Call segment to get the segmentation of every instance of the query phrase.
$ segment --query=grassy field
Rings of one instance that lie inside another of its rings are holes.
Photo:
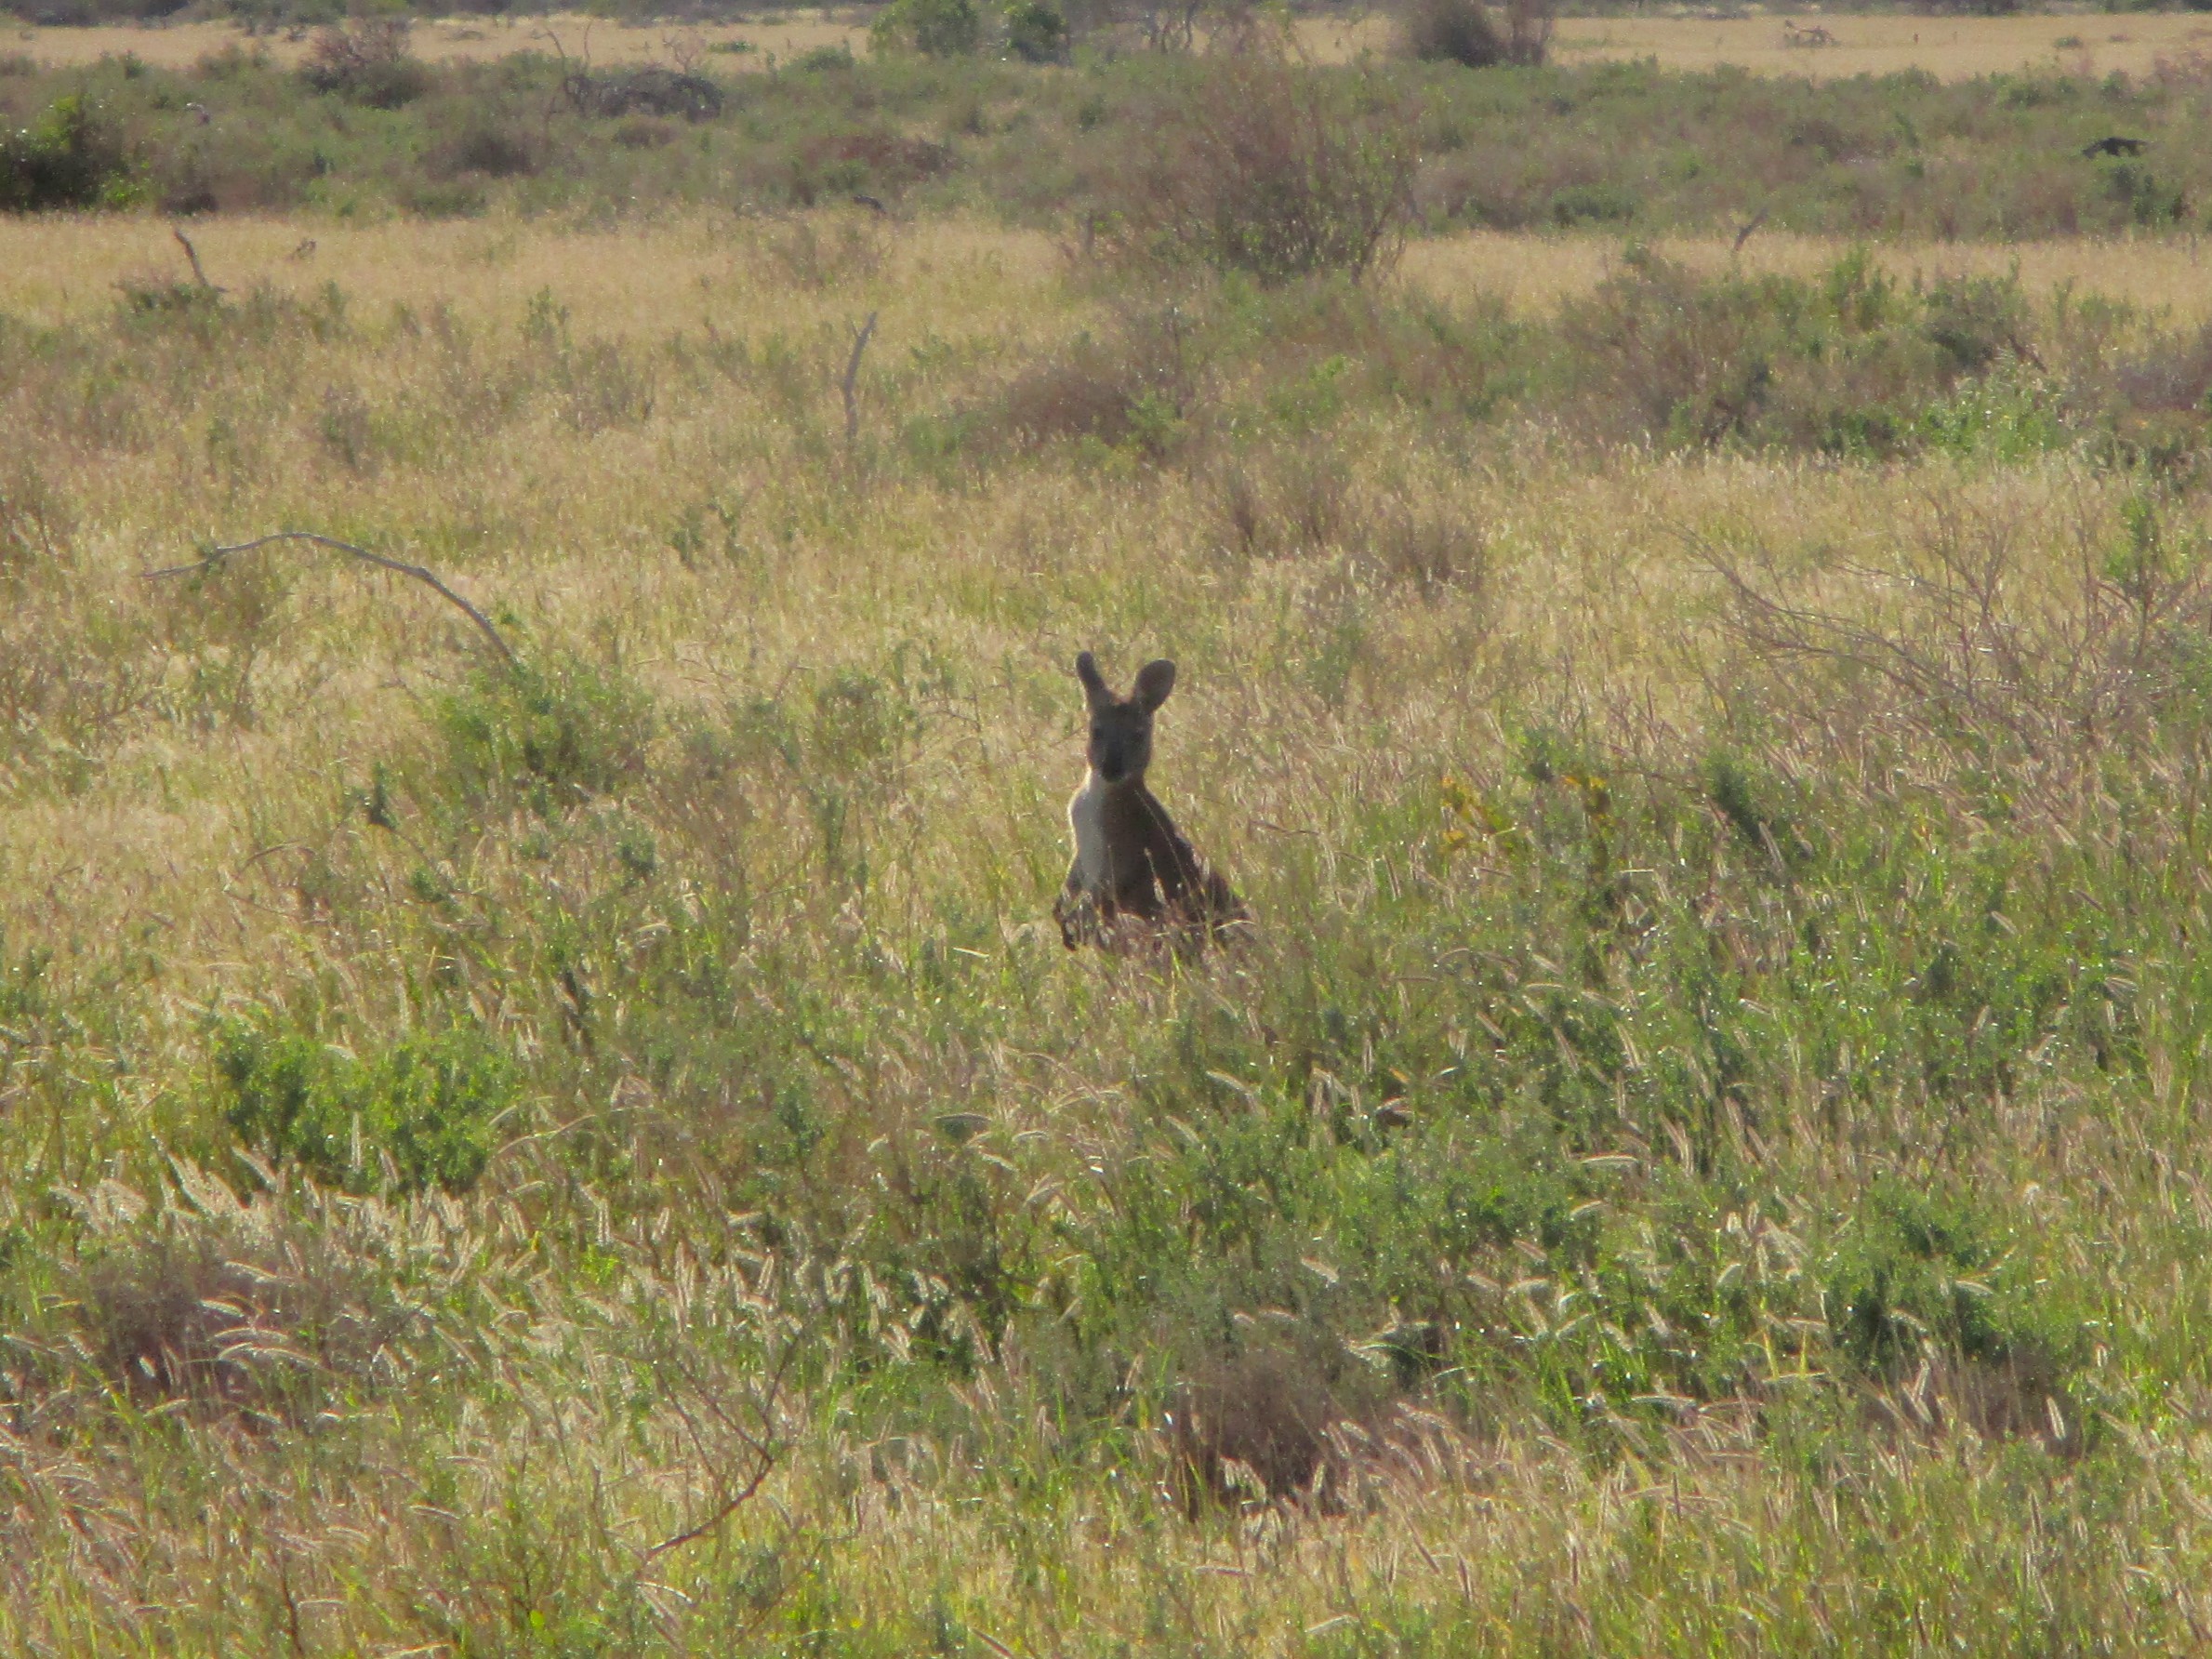
[[[602,66],[664,61],[673,42],[689,51],[712,52],[715,70],[745,73],[825,47],[845,46],[864,54],[868,47],[868,18],[857,11],[850,16],[796,7],[774,10],[750,22],[626,23],[574,13],[432,20],[420,25],[412,43],[417,55],[433,63],[488,63],[519,51],[550,49],[554,41]],[[131,56],[156,67],[180,71],[227,48],[258,47],[287,68],[298,64],[312,42],[310,29],[251,30],[231,20],[58,27],[21,24],[0,28],[0,51],[18,52],[45,67],[89,66],[107,57]]]
[[[2212,53],[2212,20],[2187,11],[2124,15],[2053,13],[1995,17],[1939,17],[1904,12],[1832,15],[1777,10],[1766,16],[1722,20],[1678,17],[1620,17],[1562,20],[1556,37],[1556,55],[1565,62],[1650,58],[1670,70],[1696,72],[1729,64],[1761,73],[1822,79],[1921,71],[1948,82],[2055,66],[2079,75],[2119,73],[2138,77]],[[1834,39],[1814,47],[1792,43],[1782,23],[1784,16],[1803,29],[1822,25]]]
[[[84,67],[41,68],[32,57],[0,57],[0,126],[26,156],[0,192],[46,192],[45,206],[143,205],[183,215],[309,211],[339,219],[474,217],[493,211],[605,222],[654,211],[769,213],[866,197],[889,213],[961,214],[1069,235],[1127,216],[1131,155],[1146,152],[1206,72],[1174,54],[1088,55],[1073,67],[815,49],[767,73],[722,73],[726,64],[767,66],[768,53],[698,53],[678,37],[627,33],[656,63],[594,53],[585,72],[582,37],[507,40],[526,49],[491,60],[433,61],[439,26],[430,26],[388,63],[294,67],[283,44],[232,42],[174,70],[109,54]],[[1410,191],[1421,231],[1602,230],[1613,235],[1729,237],[1755,218],[1770,232],[1921,244],[2181,237],[2201,229],[2212,191],[2212,112],[2202,61],[2170,61],[2141,80],[2045,69],[1951,83],[1915,73],[1816,82],[1715,69],[1680,74],[1640,60],[1501,73],[1378,59],[1311,71],[1348,112],[1402,121],[1418,159]]]
[[[1717,20],[1688,16],[1567,19],[1555,38],[1555,59],[1569,65],[1649,59],[1674,72],[1741,67],[1761,73],[1822,79],[1921,71],[1946,81],[2057,67],[2080,75],[2117,73],[2138,77],[2212,53],[2212,20],[2185,11],[2104,16],[1926,17],[1908,14],[1844,15],[1828,20],[1833,45],[1808,48],[1788,43],[1782,14]],[[868,50],[868,16],[793,8],[745,22],[615,23],[573,14],[430,22],[418,32],[417,51],[432,62],[482,61],[559,39],[602,64],[662,60],[671,42],[715,54],[716,67],[736,73],[841,44],[860,54]],[[0,32],[0,47],[50,66],[90,65],[104,56],[132,55],[150,64],[180,71],[226,47],[257,38],[278,62],[295,63],[308,46],[304,31],[249,37],[236,22],[214,21],[83,27],[18,26]],[[1397,25],[1387,17],[1370,14],[1305,18],[1299,26],[1303,46],[1318,62],[1342,62],[1390,51]]]
[[[2206,811],[2212,793],[2212,299],[2190,233],[2004,240],[1435,229],[1413,204],[1430,120],[1338,73],[1212,57],[1106,88],[1093,127],[1122,135],[1113,215],[1053,214],[997,193],[1056,167],[1081,103],[1059,71],[893,67],[764,92],[808,120],[898,120],[986,88],[1042,113],[955,192],[893,206],[487,200],[471,212],[203,213],[181,227],[145,210],[0,215],[0,1649],[38,1653],[1279,1655],[2184,1652],[2212,1645],[2212,1236]],[[1072,658],[1090,648],[1120,684],[1155,655],[1180,663],[1151,781],[1252,908],[1256,937],[1202,957],[1067,951],[1052,919],[1085,724]],[[1467,76],[1461,111],[1605,92],[1598,70]],[[292,527],[434,572],[497,636],[418,580],[300,543],[204,562],[214,547]],[[1218,141],[1220,109],[1259,135],[1357,133],[1284,174]],[[368,127],[269,73],[227,105]],[[1639,70],[1647,109],[1736,97],[1725,80]]]

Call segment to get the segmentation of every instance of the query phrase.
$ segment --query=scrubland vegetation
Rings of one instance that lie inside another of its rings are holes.
[[[2212,344],[2192,254],[2195,82],[1777,85],[1636,71],[1303,69],[1259,42],[1238,56],[1071,68],[887,59],[714,80],[719,113],[599,115],[543,60],[436,70],[391,109],[258,63],[0,80],[40,157],[98,155],[103,210],[0,219],[0,1640],[23,1652],[1154,1655],[2191,1651],[2212,1634],[2212,1195],[2205,1183]],[[1256,938],[1195,961],[1067,952],[1051,921],[1083,730],[1072,657],[1180,662],[1151,781],[1252,907]],[[293,216],[192,219],[196,273],[145,204],[254,174],[146,135],[239,147],[245,107],[269,156],[326,142],[324,171],[241,198]],[[290,525],[429,567],[483,609],[515,661],[424,586],[298,545],[205,561],[209,549]],[[2061,283],[1990,247],[1904,246],[1951,214],[1961,235],[2130,230]],[[530,166],[433,169],[437,147],[533,86]],[[2175,211],[2144,219],[2080,147],[2119,112]],[[1454,226],[1563,224],[1563,190],[1631,191],[1621,231],[1476,241]],[[1854,172],[1791,128],[1880,134]]]
[[[768,71],[717,74],[716,53],[652,73],[633,64],[588,70],[578,37],[486,61],[429,62],[398,33],[361,26],[313,46],[297,65],[237,41],[182,70],[121,58],[60,70],[0,57],[0,129],[17,133],[0,158],[0,204],[90,206],[121,195],[172,212],[310,210],[352,218],[551,211],[602,218],[680,206],[759,213],[868,196],[902,211],[967,211],[1044,229],[1117,209],[1131,154],[1146,153],[1168,112],[1195,100],[1215,67],[1183,55],[1136,52],[1059,70],[1007,59],[825,49]],[[2212,75],[2202,54],[2179,53],[2143,76],[2074,76],[2051,68],[1948,85],[1920,72],[1811,85],[1721,68],[1685,76],[1636,62],[1471,74],[1450,62],[1331,69],[1320,77],[1344,99],[1396,104],[1421,161],[1413,201],[1420,230],[1606,228],[1623,234],[1732,228],[1763,210],[1774,228],[1817,233],[1994,240],[2196,229],[2212,196]],[[2145,139],[2143,153],[2085,158],[2084,146],[2115,133]]]

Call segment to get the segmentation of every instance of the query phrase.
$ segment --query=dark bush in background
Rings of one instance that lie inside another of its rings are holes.
[[[1480,69],[1504,63],[1527,66],[1542,65],[1547,59],[1555,9],[1551,0],[1508,0],[1505,32],[1500,32],[1482,0],[1410,0],[1399,20],[1405,51],[1416,60]]]
[[[979,49],[983,39],[983,20],[973,0],[895,0],[878,16],[871,31],[871,41],[879,50],[910,49],[930,57],[955,57],[972,55]]]
[[[134,198],[128,160],[122,139],[99,105],[74,95],[60,99],[33,126],[0,136],[0,211],[19,212],[127,205]]]
[[[1199,263],[1248,272],[1269,284],[1331,271],[1359,277],[1393,259],[1412,216],[1412,182],[1419,162],[1413,112],[1398,90],[1373,77],[1329,75],[1291,58],[1282,35],[1257,28],[1204,64],[1150,114],[1147,151],[1109,186],[1108,198],[1130,250],[1172,264]]]
[[[301,75],[315,90],[340,94],[355,101],[378,109],[396,109],[421,96],[430,84],[429,71],[408,50],[411,23],[404,17],[362,18],[341,25],[331,25],[318,32],[301,66]]]
[[[722,113],[725,98],[720,86],[704,77],[651,65],[595,73],[580,73],[569,75],[563,86],[579,113],[604,118],[641,114],[681,117],[695,122],[711,119]]]
[[[1069,39],[1068,24],[1061,13],[1040,0],[1014,0],[1005,10],[1006,48],[1010,56],[1033,63],[1064,61],[1067,54]]]
[[[1469,68],[1490,67],[1504,60],[1504,46],[1485,7],[1477,0],[1412,0],[1400,19],[1404,47],[1410,56],[1424,61],[1454,62]]]

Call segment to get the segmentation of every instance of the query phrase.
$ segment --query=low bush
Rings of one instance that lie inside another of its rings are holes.
[[[424,1283],[452,1275],[454,1262],[435,1259],[384,1206],[295,1191],[239,1198],[207,1172],[174,1161],[156,1206],[114,1188],[77,1208],[81,1247],[61,1279],[74,1348],[106,1385],[142,1402],[185,1402],[201,1411],[227,1408],[298,1422],[337,1397],[359,1398],[398,1379],[428,1320],[397,1281],[402,1275]],[[47,1350],[42,1381],[49,1390],[64,1381]]]
[[[1787,278],[1701,277],[1642,248],[1631,247],[1620,273],[1564,312],[1559,374],[1598,394],[1607,418],[1674,445],[1773,444],[1838,454],[1892,454],[1927,443],[1968,451],[1989,445],[2049,448],[2070,441],[2052,386],[2018,367],[2034,358],[2025,296],[2016,279],[1947,278],[1906,288],[1882,274],[1863,253],[1848,256],[1814,283]]]
[[[1068,54],[1069,29],[1064,15],[1043,0],[1012,0],[1004,13],[1006,49],[1011,56],[1029,63],[1063,62]]]
[[[0,136],[0,211],[14,212],[130,206],[140,197],[123,139],[99,105],[77,94],[59,99],[33,126]]]
[[[430,84],[430,71],[409,53],[412,22],[404,17],[382,16],[327,25],[317,32],[302,62],[299,73],[309,86],[321,92],[337,94],[373,108],[395,110],[424,95]]]
[[[227,1020],[214,1035],[215,1065],[224,1120],[242,1146],[267,1159],[295,1163],[316,1180],[352,1192],[414,1192],[434,1186],[454,1192],[472,1186],[492,1155],[517,1094],[517,1070],[508,1053],[481,1029],[458,1026],[402,1040],[365,1062],[306,1031],[287,1030],[265,1018]]]
[[[445,698],[438,718],[445,742],[444,776],[453,790],[466,800],[520,796],[543,817],[614,792],[641,773],[652,730],[652,707],[642,692],[617,672],[603,671],[580,659],[564,658],[547,666],[526,663],[510,673],[479,672],[465,688]]]
[[[1390,264],[1411,220],[1413,179],[1419,159],[1414,113],[1398,91],[1375,75],[1351,79],[1323,73],[1292,59],[1280,37],[1257,28],[1206,61],[1146,115],[1144,149],[1106,192],[1115,228],[1127,250],[1171,264],[1200,263],[1277,283],[1331,271],[1360,277]]]
[[[879,51],[913,50],[928,57],[940,58],[974,55],[981,46],[984,36],[983,18],[974,0],[895,0],[880,13],[871,29],[871,42]]]
[[[1110,333],[1080,336],[1060,352],[1024,369],[1006,388],[994,418],[997,430],[1016,445],[1083,438],[1110,448],[1127,447],[1153,460],[1166,456],[1180,443],[1201,395],[1203,363],[1199,324],[1180,308],[1172,306],[1126,317]]]
[[[1547,0],[1508,0],[1506,29],[1501,33],[1483,0],[1411,0],[1400,15],[1401,43],[1407,54],[1420,61],[1454,63],[1466,68],[1486,68],[1500,64],[1536,66],[1546,61],[1556,7]]]
[[[536,172],[542,165],[542,153],[533,136],[523,128],[485,118],[468,126],[425,155],[425,168],[435,177],[449,179],[468,173],[496,179],[525,177]]]
[[[1456,63],[1467,68],[1486,68],[1505,60],[1505,46],[1491,20],[1488,8],[1479,0],[1413,0],[1399,19],[1406,53],[1422,61]]]
[[[722,113],[726,99],[722,87],[706,76],[649,65],[628,69],[570,74],[563,84],[570,99],[580,113],[602,118],[643,115],[679,117],[693,122],[709,121]]]

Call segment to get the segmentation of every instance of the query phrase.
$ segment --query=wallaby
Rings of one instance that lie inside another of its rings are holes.
[[[1075,662],[1089,708],[1088,776],[1067,806],[1075,855],[1054,912],[1069,949],[1084,943],[1121,943],[1125,918],[1154,928],[1164,923],[1185,931],[1199,944],[1248,921],[1247,912],[1225,881],[1200,857],[1146,785],[1155,714],[1173,688],[1177,670],[1171,660],[1154,660],[1139,670],[1131,698],[1116,697],[1087,650]]]

